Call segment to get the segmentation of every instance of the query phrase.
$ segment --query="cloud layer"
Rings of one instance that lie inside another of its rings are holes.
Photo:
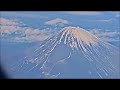
[[[23,27],[25,24],[15,19],[0,18],[0,32],[2,39],[8,39],[9,41],[20,42],[29,42],[42,41],[46,39],[52,35],[53,33],[54,35],[54,31],[52,30],[47,29],[47,28],[44,30],[35,29],[30,27]],[[93,30],[90,30],[90,32],[104,40],[109,41],[120,41],[119,36],[120,36],[120,32],[116,31],[108,31],[95,29],[91,29]],[[45,23],[45,24],[50,25],[52,25],[60,23],[64,24],[68,24],[71,23],[66,20],[58,18],[55,19],[51,20],[50,20],[46,22]],[[107,21],[112,21],[110,20],[101,20],[101,22],[104,21],[109,22]]]
[[[0,30],[2,39],[6,38],[7,39],[11,39],[12,41],[19,42],[29,42],[38,41],[42,41],[48,38],[51,34],[51,32],[47,30],[44,30],[34,29],[30,27],[22,27],[21,23],[19,23],[19,21],[12,19],[0,18],[0,27],[1,29]]]
[[[110,31],[99,29],[93,29],[91,30],[90,31],[90,32],[103,40],[108,42],[119,41],[120,41],[119,35],[120,37],[120,32],[116,31]]]

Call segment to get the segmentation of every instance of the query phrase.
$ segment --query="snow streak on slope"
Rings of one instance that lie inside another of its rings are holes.
[[[22,64],[20,69],[17,69],[23,71],[22,68],[32,64],[33,66],[30,68],[27,67],[26,69],[28,73],[36,69],[36,67],[40,75],[40,78],[64,78],[114,78],[119,77],[119,60],[118,62],[119,57],[119,53],[115,47],[105,42],[104,42],[95,36],[91,34],[85,30],[81,28],[77,27],[66,27],[61,30],[60,30],[58,34],[48,39],[38,47],[34,50],[32,54],[24,58],[23,64]]]

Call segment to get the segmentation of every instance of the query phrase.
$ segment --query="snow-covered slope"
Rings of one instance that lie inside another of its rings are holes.
[[[87,31],[79,27],[66,27],[61,30],[54,36],[46,40],[36,48],[33,52],[29,54],[24,58],[22,63],[20,67],[16,69],[20,72],[21,71],[25,73],[36,72],[37,76],[32,78],[35,78],[80,78],[119,78],[119,53],[117,48],[105,42],[93,35]],[[26,69],[27,71],[27,72],[25,71]]]

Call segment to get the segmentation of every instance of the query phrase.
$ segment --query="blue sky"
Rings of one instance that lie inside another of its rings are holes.
[[[22,12],[23,11],[19,12],[21,11],[17,12],[12,12],[8,11],[10,12],[1,12],[1,17],[15,18],[20,19],[24,22],[27,22],[28,21],[29,23],[28,19],[33,21],[30,22],[32,23],[36,23],[36,24],[40,23],[44,23],[45,21],[57,18],[61,18],[69,21],[76,25],[82,25],[82,22],[86,23],[86,25],[92,22],[93,24],[96,23],[106,23],[108,21],[108,23],[112,23],[110,22],[109,22],[110,20],[115,19],[115,22],[113,23],[117,23],[118,21],[119,16],[119,12],[115,12],[114,10],[114,12],[106,11],[107,12],[103,11],[99,12],[91,11],[93,12],[87,11],[85,12],[81,11],[83,12],[77,11],[79,12],[73,11],[48,11],[44,12],[40,11],[37,12],[33,11],[35,12],[30,11],[26,11]]]

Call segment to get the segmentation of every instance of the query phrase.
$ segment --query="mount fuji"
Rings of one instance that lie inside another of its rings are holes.
[[[101,39],[90,33],[86,30],[82,28],[78,27],[73,27],[69,26],[71,27],[65,27],[58,32],[58,33],[44,41],[44,42],[36,47],[35,46],[36,49],[28,53],[24,59],[22,59],[22,61],[19,67],[14,68],[14,73],[19,73],[17,74],[18,76],[16,77],[22,78],[18,74],[22,75],[23,74],[27,76],[34,78],[118,78],[120,77],[119,72],[120,74],[119,67],[119,55],[118,48],[115,47]],[[36,72],[35,75],[34,75],[28,76],[34,72]],[[18,64],[14,65],[17,66],[17,65]]]

